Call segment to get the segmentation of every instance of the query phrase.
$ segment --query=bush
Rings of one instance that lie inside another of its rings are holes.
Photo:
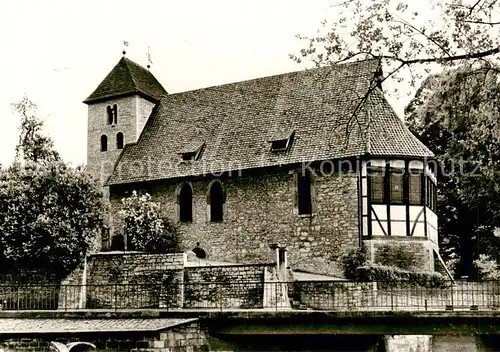
[[[500,279],[500,270],[497,261],[484,254],[480,254],[478,259],[474,260],[474,266],[478,272],[479,278],[485,280],[496,280]]]
[[[363,246],[350,250],[342,259],[343,268],[344,272],[344,276],[348,279],[355,280],[357,276],[356,269],[359,267],[364,266],[367,262],[367,251],[365,246]]]
[[[163,212],[159,203],[153,202],[149,194],[138,195],[135,190],[130,197],[122,199],[123,208],[119,213],[124,223],[127,240],[127,249],[142,251],[153,253],[173,253],[179,251],[179,232],[177,228],[168,218]]]
[[[424,272],[426,271],[417,272],[401,269],[396,267],[379,265],[377,264],[369,264],[357,268],[355,281],[368,282],[375,281],[384,283],[389,286],[393,285],[395,286],[404,283],[431,288],[441,287],[445,284],[446,280],[442,275],[434,272]]]

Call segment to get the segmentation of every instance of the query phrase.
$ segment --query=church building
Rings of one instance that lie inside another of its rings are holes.
[[[379,60],[367,60],[289,73],[173,94],[169,94],[148,69],[123,57],[84,102],[88,105],[88,171],[102,182],[105,195],[111,205],[110,235],[102,238],[103,251],[110,246],[112,236],[122,235],[117,214],[122,199],[135,191],[149,193],[181,228],[183,246],[187,250],[199,245],[210,259],[242,263],[266,263],[272,260],[271,244],[278,244],[288,249],[288,264],[294,270],[338,276],[342,275],[341,258],[350,249],[365,245],[372,260],[376,260],[377,249],[393,246],[411,251],[419,258],[418,269],[434,270],[434,258],[438,253],[435,162],[433,155],[408,129],[385,99],[380,86],[381,68]]]

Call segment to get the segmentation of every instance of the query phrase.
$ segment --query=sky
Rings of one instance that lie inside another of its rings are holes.
[[[299,65],[289,58],[289,54],[296,54],[307,44],[297,39],[295,35],[314,35],[319,28],[322,20],[332,15],[331,0],[143,0],[139,1],[83,0],[0,0],[0,60],[2,71],[0,90],[0,114],[2,121],[0,132],[0,164],[7,165],[12,161],[17,140],[19,117],[13,112],[11,104],[20,100],[25,95],[39,106],[39,116],[45,120],[45,133],[50,136],[64,159],[74,165],[85,164],[86,158],[87,105],[81,103],[97,86],[122,56],[123,42],[129,42],[126,56],[143,66],[147,65],[148,47],[152,61],[151,71],[169,93],[173,93],[303,69],[312,65],[307,62]],[[396,111],[401,112],[404,105],[396,103]]]

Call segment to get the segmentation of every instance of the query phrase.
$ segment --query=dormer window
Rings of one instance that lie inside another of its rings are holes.
[[[195,142],[197,143],[192,143],[187,146],[184,148],[178,153],[181,157],[182,162],[188,162],[196,160],[199,158],[204,147],[205,143]]]
[[[273,152],[277,152],[286,151],[290,146],[292,142],[294,135],[294,130],[293,130],[288,131],[288,132],[275,135],[269,142],[271,143],[271,151]]]
[[[187,152],[189,153],[183,153],[182,156],[182,160],[185,161],[190,161],[195,160],[196,156],[196,154],[191,152]]]

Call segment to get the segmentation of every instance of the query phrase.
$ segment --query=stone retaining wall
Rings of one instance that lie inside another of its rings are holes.
[[[335,281],[330,282],[304,281],[294,283],[289,285],[289,295],[292,299],[294,308],[309,308],[331,310],[443,310],[465,309],[472,310],[484,308],[491,309],[500,309],[500,284],[493,282],[462,282],[448,283],[445,287],[435,288],[427,288],[407,283],[396,285],[387,285],[372,282],[362,283]]]
[[[86,270],[78,269],[64,280],[58,304],[58,309],[77,309],[81,308],[96,309],[159,308],[214,308],[223,306],[229,308],[262,308],[264,293],[264,270],[275,270],[275,264],[225,265],[210,266],[186,267],[186,254],[101,253],[88,257]],[[79,286],[85,282],[85,287]]]
[[[274,267],[274,264],[266,265],[248,265],[192,267],[184,269],[184,308],[190,308],[194,307],[203,308],[215,308],[219,307],[232,308],[262,308],[263,304],[264,286],[264,273],[267,268]]]
[[[352,310],[370,306],[370,299],[376,284],[372,283],[327,282],[312,281],[305,281],[301,282],[295,282],[289,285],[289,295],[292,299],[292,306],[295,308],[308,308],[330,310],[334,309],[341,310]]]
[[[184,253],[166,254],[120,253],[100,253],[87,257],[86,280],[82,280],[83,271],[74,272],[63,282],[70,284],[74,282],[87,282],[84,288],[79,287],[65,286],[62,291],[65,295],[64,299],[59,300],[59,309],[86,308],[106,308],[110,309],[131,308],[174,308],[182,307],[182,296],[183,272],[185,257]],[[83,302],[79,301],[83,295]]]

